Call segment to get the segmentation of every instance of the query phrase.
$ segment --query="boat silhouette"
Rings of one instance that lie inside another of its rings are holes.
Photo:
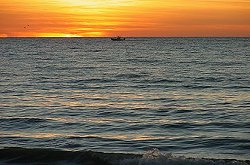
[[[123,37],[118,36],[116,37],[112,37],[111,40],[114,41],[124,41],[126,39]]]

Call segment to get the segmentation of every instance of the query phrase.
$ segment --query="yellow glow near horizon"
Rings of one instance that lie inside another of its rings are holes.
[[[100,37],[121,35],[124,36],[214,36],[250,36],[250,0],[192,0],[188,1],[184,0],[96,0],[14,0],[1,0],[0,5],[1,8],[0,13],[0,37],[13,37],[17,36],[26,37]]]

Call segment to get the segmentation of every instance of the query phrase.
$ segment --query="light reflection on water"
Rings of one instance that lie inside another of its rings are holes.
[[[33,94],[28,97],[24,96],[20,97],[16,96],[10,96],[5,99],[1,104],[2,107],[27,107],[31,106],[38,107],[74,107],[97,108],[117,108],[140,109],[159,109],[167,107],[173,109],[173,108],[185,110],[200,110],[204,108],[204,106],[214,106],[210,103],[224,104],[222,103],[231,104],[250,100],[250,96],[248,92],[235,93],[223,92],[191,92],[193,93],[185,92],[163,92],[159,94],[151,93],[144,93],[138,94],[128,93],[124,94],[114,93],[107,93],[103,94],[97,93],[80,93],[78,90],[74,95],[74,90],[64,96],[60,95],[47,95]],[[11,103],[8,100],[17,100]],[[173,104],[172,100],[177,101]],[[192,100],[196,100],[195,102]]]
[[[184,137],[162,136],[163,137],[152,136],[141,134],[132,134],[128,135],[124,134],[104,134],[100,135],[96,134],[83,135],[77,134],[70,134],[64,133],[66,134],[55,133],[51,133],[45,132],[41,133],[35,132],[19,132],[21,133],[15,132],[1,132],[1,133],[0,137],[4,138],[5,137],[11,138],[9,137],[16,138],[20,137],[25,138],[34,138],[41,139],[60,138],[76,138],[74,139],[81,138],[87,139],[94,138],[106,139],[115,140],[119,140],[123,141],[128,140],[136,141],[155,140],[166,139],[170,139],[174,140],[175,139],[180,139],[185,137],[183,136]],[[193,136],[194,139],[197,136]]]

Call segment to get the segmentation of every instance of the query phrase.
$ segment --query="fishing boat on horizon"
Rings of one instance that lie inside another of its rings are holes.
[[[112,37],[111,40],[114,41],[124,41],[126,39],[123,37],[118,36],[116,37]]]

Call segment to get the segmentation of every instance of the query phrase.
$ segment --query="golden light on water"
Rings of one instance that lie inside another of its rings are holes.
[[[206,103],[217,102],[225,103],[230,103],[237,102],[245,100],[249,100],[249,95],[247,92],[243,92],[240,94],[235,94],[227,92],[211,92],[207,93],[199,92],[193,92],[192,95],[184,91],[182,92],[166,92],[161,94],[151,93],[142,93],[138,94],[130,93],[82,93],[76,90],[77,91],[71,91],[69,96],[66,93],[64,98],[62,98],[57,95],[38,95],[36,94],[24,97],[17,97],[13,96],[8,99],[14,99],[17,101],[11,104],[5,103],[0,104],[4,107],[26,106],[43,107],[51,107],[55,106],[64,107],[72,107],[97,108],[118,108],[138,109],[136,110],[145,109],[150,109],[154,110],[167,108],[178,109],[178,108],[185,109],[189,109],[198,110],[203,108]],[[152,103],[148,100],[158,100],[163,98],[167,98],[177,100],[198,100],[194,103],[186,102],[176,105],[168,104],[162,104]],[[32,101],[36,99],[36,102]]]
[[[75,134],[67,134],[54,133],[46,132],[42,133],[34,132],[19,132],[15,133],[11,132],[0,132],[1,133],[0,137],[13,137],[32,138],[41,139],[56,138],[60,137],[64,138],[68,138],[72,137],[77,138],[100,138],[107,139],[126,140],[131,140],[138,141],[151,140],[170,139],[180,138],[178,137],[164,136],[160,137],[152,136],[144,134],[140,134],[136,133],[132,134],[106,134],[104,133],[100,135],[96,134],[89,134],[85,135]]]

